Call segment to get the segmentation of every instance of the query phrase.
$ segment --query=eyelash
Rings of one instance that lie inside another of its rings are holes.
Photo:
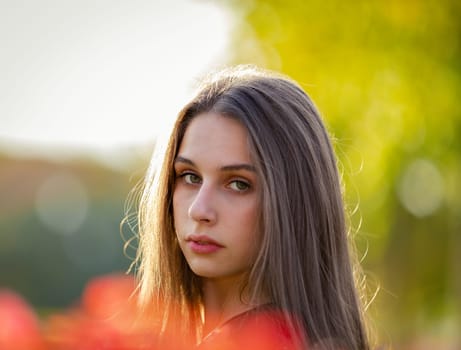
[[[251,184],[246,181],[240,179],[236,179],[229,182],[230,183],[226,186],[228,187],[232,190],[241,193],[246,192],[251,189]],[[188,171],[181,173],[176,177],[183,179],[182,180],[185,184],[192,185],[196,185],[201,183],[201,177],[192,172]],[[200,180],[197,182],[191,181],[187,179],[190,177],[194,177],[198,179]],[[238,186],[242,186],[240,185],[244,185],[245,189],[239,189]],[[231,188],[234,183],[236,186],[235,188]]]

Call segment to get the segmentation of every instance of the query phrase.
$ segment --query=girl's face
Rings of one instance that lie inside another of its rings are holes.
[[[181,144],[174,164],[175,180],[173,199],[174,220],[178,242],[190,267],[195,274],[205,278],[238,280],[250,267],[253,263],[260,240],[257,226],[259,211],[259,187],[258,178],[249,152],[247,131],[237,120],[214,113],[204,113],[195,117],[188,126]]]

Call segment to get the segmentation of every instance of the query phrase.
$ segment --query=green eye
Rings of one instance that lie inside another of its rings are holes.
[[[243,181],[239,180],[236,180],[231,182],[229,187],[234,190],[237,191],[242,192],[248,190],[250,187],[251,186],[247,183]]]
[[[189,184],[199,184],[201,180],[200,177],[194,174],[190,173],[187,173],[182,175],[182,178],[183,176],[185,182]]]

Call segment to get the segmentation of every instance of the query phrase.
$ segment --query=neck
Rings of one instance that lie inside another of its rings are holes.
[[[204,320],[203,334],[206,335],[216,328],[231,318],[239,314],[261,305],[265,301],[262,299],[249,302],[248,294],[243,291],[242,293],[242,283],[230,278],[228,279],[203,279],[204,311]]]

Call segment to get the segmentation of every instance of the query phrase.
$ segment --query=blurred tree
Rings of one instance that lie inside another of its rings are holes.
[[[229,61],[233,63],[252,63],[284,72],[300,82],[316,102],[336,140],[336,147],[343,171],[348,203],[351,210],[358,205],[360,210],[351,215],[353,232],[358,230],[357,241],[360,255],[368,252],[363,264],[371,276],[371,289],[378,283],[383,288],[371,308],[379,331],[399,340],[427,331],[456,337],[460,323],[461,267],[461,103],[461,1],[387,1],[221,0],[233,12],[234,30]]]

